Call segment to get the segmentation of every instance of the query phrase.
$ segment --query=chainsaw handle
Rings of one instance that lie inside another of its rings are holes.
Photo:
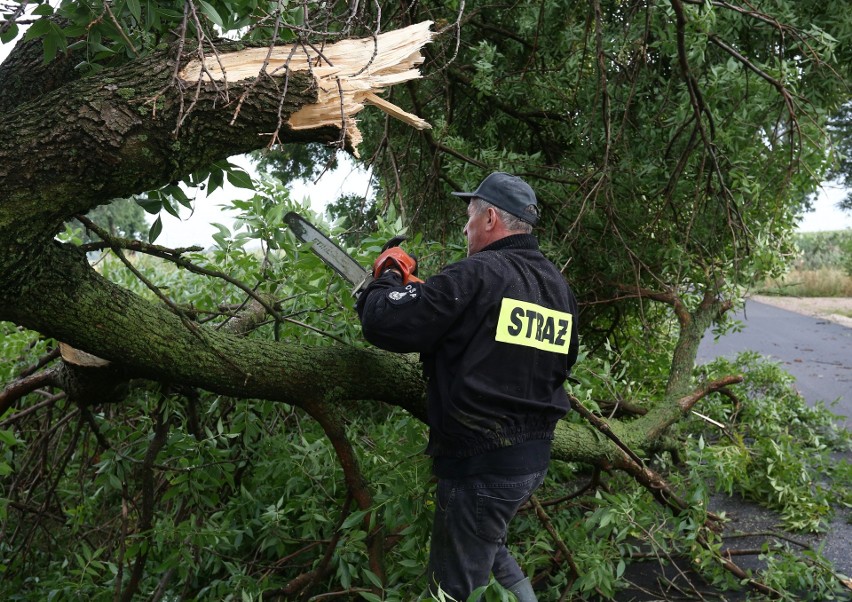
[[[399,272],[403,280],[403,284],[416,283],[421,283],[424,281],[413,275],[417,270],[417,261],[398,246],[386,246],[387,248],[383,251],[375,261],[373,265],[373,277],[377,279],[388,269],[393,269]],[[397,237],[388,242],[394,242]]]
[[[396,235],[387,241],[382,248],[382,252],[386,251],[391,248],[400,246],[402,242],[403,242],[408,238],[403,235]]]

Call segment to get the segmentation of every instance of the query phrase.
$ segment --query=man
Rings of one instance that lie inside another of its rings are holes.
[[[427,577],[432,596],[441,589],[457,600],[466,600],[473,590],[488,583],[490,573],[522,602],[536,601],[530,582],[506,548],[507,525],[543,480],[550,460],[550,447],[555,424],[569,409],[564,383],[578,355],[577,306],[574,295],[557,268],[543,256],[531,231],[538,219],[538,205],[532,188],[518,177],[496,171],[487,177],[473,193],[452,193],[468,201],[468,221],[463,230],[468,242],[468,258],[450,265],[424,282],[408,281],[416,263],[398,249],[381,254],[373,267],[378,278],[364,291],[357,304],[365,338],[376,346],[395,352],[420,352],[426,378],[430,434],[427,454],[433,457],[433,472],[439,479]]]

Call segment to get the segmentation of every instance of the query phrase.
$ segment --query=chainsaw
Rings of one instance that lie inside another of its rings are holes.
[[[374,263],[372,272],[367,270],[308,220],[294,212],[289,212],[283,217],[293,233],[300,241],[311,244],[311,249],[319,258],[353,286],[352,295],[357,298],[372,281],[388,268],[396,269],[403,276],[403,284],[422,281],[414,275],[417,262],[398,246],[405,240],[405,236],[397,236],[388,241],[383,247],[382,252]]]

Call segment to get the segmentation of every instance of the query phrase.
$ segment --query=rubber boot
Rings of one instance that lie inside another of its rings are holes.
[[[529,578],[525,578],[507,589],[516,596],[518,602],[538,602],[530,581]]]

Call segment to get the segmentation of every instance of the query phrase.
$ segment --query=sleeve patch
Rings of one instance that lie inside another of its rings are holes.
[[[531,347],[546,351],[562,354],[568,354],[570,346],[573,321],[572,314],[547,308],[531,303],[504,297],[501,304],[495,340],[499,342]]]
[[[392,305],[404,305],[413,301],[417,300],[420,296],[419,286],[412,284],[408,284],[403,289],[397,288],[391,289],[386,293],[386,297]]]

